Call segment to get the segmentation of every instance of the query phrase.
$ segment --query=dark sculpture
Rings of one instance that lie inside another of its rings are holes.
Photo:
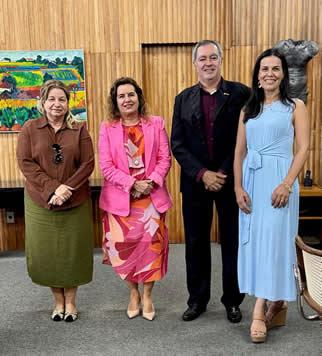
[[[317,43],[313,41],[309,40],[295,40],[290,39],[278,41],[274,47],[278,49],[286,58],[288,64],[290,80],[290,93],[292,98],[298,98],[302,100],[306,103],[307,97],[307,81],[306,68],[307,64],[311,58],[317,54],[319,49]]]
[[[306,174],[304,181],[304,186],[310,186],[308,187],[312,186],[312,179],[310,177],[311,172],[312,171],[308,170],[307,169]]]

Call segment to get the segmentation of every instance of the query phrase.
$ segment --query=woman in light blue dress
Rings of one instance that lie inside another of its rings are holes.
[[[266,330],[275,326],[285,325],[287,306],[286,301],[296,300],[296,290],[292,264],[296,263],[295,242],[298,226],[299,188],[297,177],[307,159],[309,146],[309,126],[307,110],[303,102],[298,99],[292,100],[288,94],[289,78],[286,60],[276,49],[268,49],[258,57],[253,73],[251,98],[241,112],[235,154],[234,170],[236,199],[240,209],[239,224],[238,276],[240,292],[256,296],[256,301],[253,312],[253,320],[250,332],[252,342],[264,342],[266,338]],[[296,143],[296,152],[293,158],[293,146],[294,136]],[[266,300],[271,301],[267,309]]]

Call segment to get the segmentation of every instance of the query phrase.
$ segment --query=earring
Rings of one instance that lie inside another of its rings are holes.
[[[260,81],[258,81],[258,88],[261,88],[262,87],[260,83]]]

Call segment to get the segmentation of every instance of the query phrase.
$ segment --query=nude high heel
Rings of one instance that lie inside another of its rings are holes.
[[[152,321],[155,317],[155,313],[156,315],[153,303],[152,306],[153,311],[148,313],[143,311],[142,314],[143,318],[148,319],[146,320]]]
[[[127,309],[127,315],[129,319],[132,319],[138,316],[140,311],[139,312],[139,307],[138,309],[132,310]]]
[[[265,321],[267,329],[271,329],[275,327],[284,326],[286,325],[287,306],[287,304],[283,302],[280,307],[277,307],[275,312],[274,313],[273,317],[269,320],[267,320]]]
[[[253,313],[252,318],[253,321],[258,320],[262,321],[264,325],[260,326],[256,327],[258,328],[253,327],[253,323],[250,330],[250,336],[253,343],[260,343],[265,342],[266,338],[267,329],[265,323],[265,318],[264,314],[257,314]]]
[[[127,315],[129,319],[132,319],[136,317],[140,314],[140,305],[141,297],[139,300],[139,306],[138,308],[134,310],[130,310],[128,306],[127,312]]]

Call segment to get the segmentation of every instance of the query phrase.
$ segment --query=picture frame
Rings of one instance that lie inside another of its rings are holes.
[[[0,51],[0,133],[8,133],[19,132],[26,121],[40,117],[41,115],[37,109],[37,103],[39,99],[40,88],[45,81],[52,79],[56,79],[62,81],[68,88],[71,94],[69,103],[69,107],[72,114],[85,123],[87,123],[86,98],[84,58],[84,51],[80,49],[72,50],[43,50],[21,51]]]

